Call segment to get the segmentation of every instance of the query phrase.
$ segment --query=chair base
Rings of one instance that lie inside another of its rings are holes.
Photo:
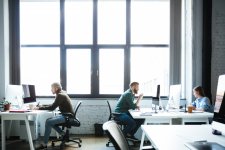
[[[66,130],[66,133],[63,137],[52,141],[52,144],[51,144],[53,148],[55,146],[55,142],[61,141],[60,148],[61,149],[64,147],[65,143],[72,142],[77,143],[79,148],[80,147],[81,147],[82,140],[79,138],[74,138],[70,139],[69,136],[69,130]]]
[[[135,141],[128,139],[126,139],[129,145],[132,146],[139,146],[140,145],[140,141]],[[106,147],[113,147],[113,145],[111,141],[110,142],[110,138],[106,144]],[[129,144],[132,143],[131,145]],[[110,145],[110,143],[111,143],[111,144]]]

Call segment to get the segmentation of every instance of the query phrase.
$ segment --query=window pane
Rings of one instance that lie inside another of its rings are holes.
[[[42,1],[38,2],[38,1],[27,0],[25,1],[21,1],[20,6],[20,41],[22,45],[25,44],[59,44],[60,38],[60,15],[59,0],[54,0]]]
[[[124,90],[123,86],[124,82],[124,50],[122,49],[100,49],[99,52],[99,78],[100,94],[121,94]]]
[[[68,44],[92,44],[93,38],[93,30],[92,32],[93,26],[93,4],[92,0],[87,0],[83,1],[79,0],[66,0],[65,3],[65,43]]]
[[[123,44],[125,43],[126,35],[125,37],[126,30],[125,26],[126,20],[126,1],[124,0],[113,0],[115,1],[107,0],[99,0],[98,3],[98,44]]]
[[[51,90],[51,84],[54,82],[60,82],[60,56],[60,52],[59,48],[21,48],[21,65],[20,63],[21,69],[21,83],[24,84],[34,84],[36,87],[36,94],[39,96],[47,96],[52,95]]]
[[[158,0],[160,1],[152,0],[132,0],[131,3],[131,43],[134,44],[168,44],[169,42],[169,26],[170,28],[169,19],[170,15],[169,14],[169,0]]]
[[[160,96],[164,96],[168,95],[169,83],[169,48],[132,48],[131,51],[131,81],[137,81],[141,84],[140,87],[140,91],[144,93],[145,96],[156,96],[156,89],[158,84],[160,84]]]
[[[72,94],[90,94],[91,92],[91,53],[90,49],[68,49],[67,52],[67,59],[66,57],[67,63],[67,93]]]

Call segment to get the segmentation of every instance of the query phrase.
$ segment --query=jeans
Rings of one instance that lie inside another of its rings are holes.
[[[48,142],[51,131],[51,127],[52,128],[58,132],[60,134],[63,132],[61,128],[58,126],[55,125],[57,124],[66,122],[65,121],[65,117],[61,115],[57,115],[59,116],[55,116],[47,119],[45,125],[45,130],[44,139],[44,143],[47,144]]]
[[[142,124],[144,123],[145,119],[132,119],[134,118],[130,115],[129,111],[128,113],[122,113],[115,116],[115,119],[122,123],[124,125],[123,132],[126,137],[128,133],[129,134],[132,136],[134,136],[134,135]]]

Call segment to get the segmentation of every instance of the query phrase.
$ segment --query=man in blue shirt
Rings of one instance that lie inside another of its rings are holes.
[[[116,119],[124,124],[123,132],[126,138],[134,141],[138,141],[139,140],[135,138],[134,135],[140,126],[144,123],[144,119],[133,119],[128,110],[131,109],[140,109],[140,108],[139,104],[143,97],[143,94],[140,94],[138,97],[136,102],[134,103],[135,94],[137,94],[139,89],[139,83],[137,82],[134,82],[130,83],[130,88],[125,91],[120,97],[118,101],[116,106],[115,111],[119,113],[120,114],[116,116]]]

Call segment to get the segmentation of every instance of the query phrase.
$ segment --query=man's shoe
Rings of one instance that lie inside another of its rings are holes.
[[[39,144],[36,148],[35,146],[35,150],[43,150],[47,149],[47,144],[45,147],[43,144]]]

